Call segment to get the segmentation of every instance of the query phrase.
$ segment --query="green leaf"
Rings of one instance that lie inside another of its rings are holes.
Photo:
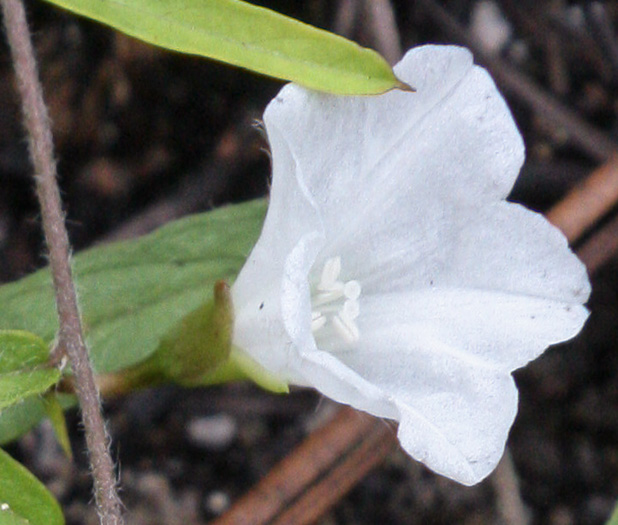
[[[25,368],[34,368],[40,365],[46,364],[49,357],[49,348],[43,339],[32,333],[21,330],[0,330],[0,374],[18,371]]]
[[[4,444],[15,440],[28,431],[47,415],[43,397],[37,395],[26,398],[19,403],[8,407],[0,411],[0,444]],[[77,402],[75,397],[71,395],[50,393],[49,396],[53,395],[64,409],[76,406]]]
[[[47,0],[56,5],[113,27],[122,32],[158,46],[185,53],[204,56],[278,78],[292,81],[311,88],[339,94],[379,94],[394,88],[407,88],[398,80],[385,60],[375,52],[336,35],[318,29],[270,10],[237,0]]]
[[[45,411],[51,423],[57,440],[68,459],[72,460],[73,456],[65,417],[63,407],[55,394],[49,393],[42,399]]]
[[[14,330],[1,330],[0,335],[0,411],[5,408],[21,401],[25,398],[37,394],[42,394],[59,380],[61,373],[57,368],[50,368],[46,366],[48,355],[48,346],[40,337],[24,331]]]
[[[4,512],[0,510],[0,525],[29,525],[29,522],[23,518],[20,517],[9,509],[4,511]]]
[[[61,525],[65,523],[60,507],[57,502],[42,484],[26,469],[0,448],[0,524],[18,524],[27,523],[31,525]]]
[[[37,394],[41,394],[45,392],[59,380],[61,374],[59,370],[55,368],[46,368],[48,369],[28,370],[0,375],[0,410],[17,403],[27,397]]]
[[[213,285],[218,280],[234,280],[259,235],[266,209],[266,200],[257,200],[216,210],[176,221],[140,239],[94,248],[78,254],[72,259],[86,336],[95,370],[100,373],[123,369],[146,358],[158,347],[163,336],[188,314],[212,299]],[[0,287],[0,328],[17,328],[30,331],[47,341],[53,341],[57,330],[57,322],[49,271],[44,269],[17,282]]]
[[[105,373],[124,369],[145,359],[157,349],[163,338],[186,316],[212,299],[213,284],[220,279],[232,281],[240,269],[259,235],[267,205],[264,199],[222,208],[176,221],[140,239],[98,247],[78,254],[72,259],[86,335],[95,371]],[[33,332],[46,341],[52,342],[57,332],[57,320],[49,270],[44,269],[17,282],[0,287],[0,328],[17,328]],[[15,439],[46,415],[41,399],[31,397],[0,412],[0,443]]]

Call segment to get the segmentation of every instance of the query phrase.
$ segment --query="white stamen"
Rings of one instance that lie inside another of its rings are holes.
[[[312,308],[313,306],[311,325],[312,331],[316,333],[323,329],[328,323],[332,324],[335,334],[349,344],[358,341],[360,335],[355,319],[360,315],[360,306],[358,300],[361,294],[361,284],[355,280],[344,282],[339,279],[341,271],[341,258],[337,256],[327,260],[324,264],[319,282],[315,288],[316,292],[312,296]],[[323,337],[329,337],[327,331]]]
[[[312,303],[314,307],[333,302],[339,299],[344,296],[344,284],[339,282],[334,284],[339,286],[333,286],[331,290],[321,292],[314,296]]]
[[[332,323],[336,330],[338,334],[343,338],[346,343],[351,344],[359,340],[359,331],[356,323],[352,320],[344,319],[341,315],[337,315],[332,319]]]
[[[320,281],[318,285],[318,290],[322,291],[329,290],[336,284],[341,271],[341,259],[338,255],[337,257],[331,258],[326,261],[323,268]]]
[[[340,312],[340,316],[348,320],[352,321],[358,317],[360,313],[360,309],[358,301],[348,300],[344,304]]]
[[[322,328],[326,323],[327,321],[326,317],[319,312],[315,310],[312,314],[311,328],[313,332],[315,332]]]
[[[343,291],[344,294],[347,299],[356,300],[360,297],[361,291],[361,286],[359,282],[354,280],[352,280],[345,283]]]

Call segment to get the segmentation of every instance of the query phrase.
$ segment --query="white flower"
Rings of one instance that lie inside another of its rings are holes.
[[[418,92],[392,92],[376,97],[336,97],[289,85],[268,105],[264,119],[273,155],[273,178],[270,204],[262,234],[232,289],[236,319],[233,343],[269,373],[289,383],[312,386],[333,399],[378,416],[399,421],[398,437],[405,451],[435,471],[467,485],[487,477],[499,460],[517,409],[517,392],[511,373],[539,355],[549,345],[575,336],[589,315],[583,305],[591,291],[585,269],[569,249],[564,236],[541,216],[506,200],[524,159],[524,146],[509,111],[486,70],[474,65],[469,51],[453,46],[426,46],[411,50],[395,68],[398,77],[416,88]]]

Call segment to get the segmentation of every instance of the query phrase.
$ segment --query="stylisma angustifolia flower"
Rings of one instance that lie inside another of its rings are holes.
[[[549,345],[575,336],[589,315],[584,306],[590,291],[586,270],[569,249],[563,235],[539,215],[506,200],[524,160],[524,145],[507,107],[486,70],[474,65],[469,51],[453,46],[426,46],[411,50],[394,69],[399,78],[415,87],[417,92],[392,92],[376,97],[337,97],[314,92],[288,84],[270,104],[263,116],[274,160],[270,205],[261,236],[232,289],[235,312],[234,346],[261,371],[288,383],[311,386],[337,401],[399,422],[398,436],[403,449],[435,471],[468,485],[487,477],[500,459],[517,407],[517,392],[511,373],[539,355]]]

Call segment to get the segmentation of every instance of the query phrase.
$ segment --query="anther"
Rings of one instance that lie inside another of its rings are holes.
[[[326,261],[323,268],[320,281],[318,285],[318,290],[329,290],[336,284],[341,271],[341,259],[338,255],[337,257],[331,258]]]
[[[361,294],[361,284],[355,280],[344,282],[339,279],[341,271],[341,258],[337,256],[329,259],[325,262],[316,288],[316,292],[312,297],[312,308],[313,306],[311,325],[312,330],[315,334],[325,328],[327,324],[331,323],[335,334],[349,344],[356,342],[359,338],[359,330],[355,320],[360,315],[360,308],[358,300]]]

